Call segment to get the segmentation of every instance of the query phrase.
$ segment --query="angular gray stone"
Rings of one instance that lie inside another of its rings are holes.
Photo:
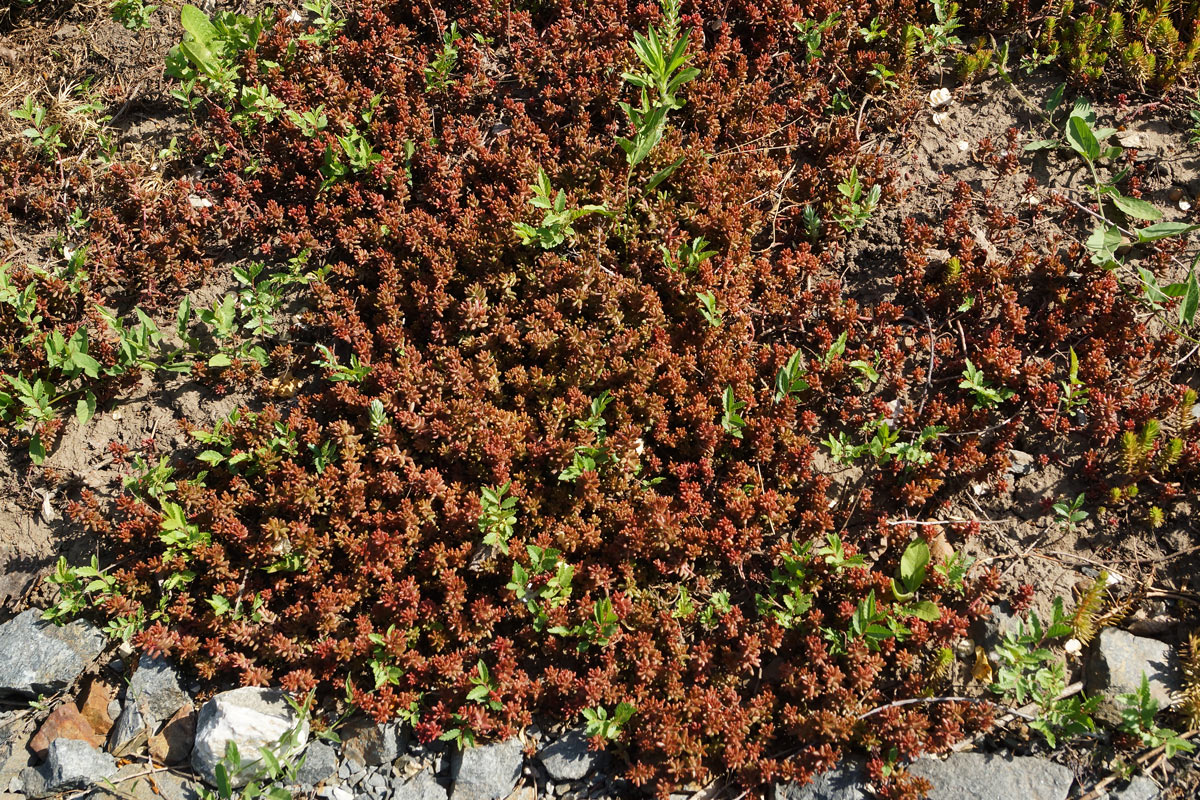
[[[934,785],[927,800],[1066,800],[1074,779],[1072,771],[1061,765],[1036,757],[1006,757],[977,753],[955,753],[946,759],[920,758],[909,767],[910,774],[927,779]]]
[[[1010,451],[1009,456],[1010,464],[1007,470],[1009,473],[1018,476],[1028,474],[1034,471],[1035,467],[1034,460],[1034,456],[1028,453],[1014,449]]]
[[[350,727],[349,731],[343,735],[342,754],[347,761],[365,766],[378,766],[390,763],[398,757],[401,747],[402,734],[400,726],[394,723],[374,724],[361,723]]]
[[[0,626],[0,696],[7,695],[35,698],[40,694],[50,694],[69,687],[82,672],[86,665],[100,654],[106,642],[104,635],[89,623],[80,620],[61,627],[41,619],[41,611],[30,609]]]
[[[152,658],[143,656],[130,681],[126,694],[126,706],[136,703],[152,733],[157,733],[159,729],[177,710],[191,699],[186,691],[181,687],[177,673],[170,663],[159,657]]]
[[[197,718],[195,742],[191,757],[191,765],[206,782],[214,785],[214,768],[223,759],[228,742],[235,741],[245,768],[231,780],[238,787],[255,777],[260,748],[269,747],[276,750],[277,755],[286,757],[291,754],[277,752],[279,740],[298,725],[297,714],[287,702],[284,693],[278,690],[245,687],[217,694],[200,708]],[[298,729],[295,745],[301,747],[308,742],[309,724],[305,721]]]
[[[321,741],[314,741],[305,750],[303,763],[296,775],[297,782],[314,786],[328,780],[338,770],[338,764],[336,752],[332,746]]]
[[[1015,633],[1020,620],[1012,614],[1009,606],[1005,605],[992,605],[988,616],[976,620],[972,625],[970,632],[977,645],[983,646],[987,651],[993,650],[1006,633]]]
[[[857,760],[849,760],[815,776],[811,782],[801,786],[794,783],[783,784],[777,787],[775,800],[867,800],[868,796],[864,790],[863,762]]]
[[[25,767],[31,766],[34,758],[26,746],[31,734],[27,729],[23,730],[13,723],[4,728],[4,735],[12,735],[11,739],[0,744],[0,790],[3,790],[12,779],[20,774]],[[15,735],[19,730],[23,735],[19,736]]]
[[[557,782],[582,780],[595,768],[599,766],[605,753],[588,750],[588,738],[583,728],[577,728],[567,732],[540,750],[538,757],[552,780]]]
[[[1085,678],[1088,694],[1102,694],[1108,701],[1115,703],[1117,695],[1138,691],[1143,672],[1148,679],[1151,694],[1164,709],[1171,703],[1171,694],[1180,688],[1180,679],[1174,663],[1171,646],[1156,639],[1136,636],[1120,629],[1106,628],[1101,631],[1088,659]]]
[[[437,781],[430,770],[422,770],[410,779],[399,783],[393,783],[392,790],[389,795],[390,800],[447,800],[448,790]]]
[[[516,737],[506,741],[469,748],[455,753],[451,767],[453,783],[450,793],[451,800],[499,800],[506,797],[512,792],[521,773],[523,759],[521,742]]]
[[[46,761],[40,768],[23,770],[21,777],[25,792],[31,797],[87,788],[117,773],[118,769],[114,758],[83,741],[59,738],[52,741],[49,746]]]
[[[109,734],[107,749],[116,756],[123,756],[146,743],[149,735],[145,721],[134,702],[127,702],[117,718]]]
[[[202,800],[201,791],[202,785],[198,782],[171,772],[163,771],[155,773],[153,786],[146,778],[146,764],[142,762],[133,762],[123,767],[85,796],[85,800]]]
[[[1156,800],[1160,792],[1158,785],[1152,780],[1144,776],[1135,776],[1124,789],[1107,794],[1108,800]]]
[[[179,708],[190,701],[189,695],[181,688],[177,674],[170,663],[159,657],[142,657],[127,687],[124,706],[109,735],[108,750],[117,755],[124,755],[140,746],[143,740],[157,733]]]
[[[20,792],[28,797],[41,797],[47,794],[46,787],[47,778],[42,769],[31,767],[23,769],[17,779],[21,787]]]

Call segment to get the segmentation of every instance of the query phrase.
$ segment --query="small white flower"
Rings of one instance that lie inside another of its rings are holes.
[[[952,100],[952,96],[949,90],[945,88],[939,88],[930,91],[928,99],[930,106],[936,109],[948,106]]]
[[[286,22],[291,23],[299,23],[303,21],[303,17],[297,10],[292,10],[285,19]]]
[[[644,442],[641,438],[635,439],[635,453],[640,456],[643,452],[644,448]]]
[[[1189,210],[1193,206],[1189,201],[1185,200],[1180,200],[1178,203],[1178,207],[1181,211],[1185,211]]]
[[[211,201],[205,198],[200,197],[194,194],[188,196],[189,204],[195,209],[208,208],[213,206]]]
[[[1112,586],[1122,582],[1123,578],[1122,576],[1114,572],[1108,572],[1106,582],[1107,586]]]
[[[949,114],[945,112],[935,112],[932,116],[932,120],[935,125],[941,127],[945,121],[949,116]]]
[[[1064,651],[1070,655],[1078,655],[1082,650],[1082,644],[1077,638],[1070,638],[1064,645]]]
[[[970,145],[967,141],[963,140],[959,140],[955,143],[960,152],[965,152],[970,149]]]

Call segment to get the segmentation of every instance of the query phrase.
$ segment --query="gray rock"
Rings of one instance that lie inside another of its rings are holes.
[[[70,686],[88,664],[100,654],[105,644],[105,636],[89,623],[80,620],[61,627],[42,620],[40,610],[30,609],[0,626],[0,694],[34,698],[41,694],[51,694]]]
[[[191,765],[206,782],[214,784],[214,769],[224,756],[228,742],[235,742],[245,766],[232,782],[238,787],[254,778],[260,747],[270,747],[281,757],[289,757],[296,749],[290,753],[278,752],[281,737],[296,729],[294,748],[301,748],[307,743],[309,728],[306,720],[297,730],[298,716],[287,702],[284,693],[278,690],[244,687],[218,694],[202,706],[197,716],[195,742],[191,757]]]
[[[136,703],[151,733],[157,733],[159,729],[177,710],[191,699],[180,685],[178,675],[172,666],[162,658],[142,657],[130,681],[126,694],[126,706]]]
[[[1156,800],[1160,792],[1158,785],[1152,780],[1144,776],[1135,776],[1124,789],[1112,792],[1106,796],[1112,800]]]
[[[329,800],[353,800],[354,794],[343,786],[328,786],[318,791],[317,796]]]
[[[47,794],[46,786],[47,780],[43,770],[32,767],[28,767],[23,769],[17,779],[21,787],[21,792],[28,797],[40,797]]]
[[[1009,451],[1010,464],[1007,470],[1010,474],[1017,476],[1028,474],[1034,471],[1035,467],[1034,462],[1034,456],[1028,453],[1014,449]]]
[[[107,709],[110,719],[117,720],[120,716],[123,710],[120,702],[117,698],[113,698],[108,704]]]
[[[149,735],[143,716],[133,702],[127,702],[121,713],[116,719],[108,739],[108,750],[115,755],[123,756],[146,743]]]
[[[588,739],[584,730],[578,728],[567,732],[540,750],[538,757],[552,780],[557,782],[582,780],[599,764],[604,754],[600,752],[595,752],[588,749]]]
[[[21,775],[27,794],[34,796],[86,788],[116,774],[118,769],[114,758],[83,741],[59,738],[50,743],[45,764],[38,769],[26,769]]]
[[[1119,695],[1136,691],[1140,686],[1143,672],[1148,679],[1151,694],[1163,709],[1170,704],[1172,694],[1180,688],[1180,680],[1173,661],[1171,646],[1156,639],[1136,636],[1120,629],[1108,628],[1101,631],[1088,660],[1085,677],[1088,693],[1103,695],[1110,710],[1104,717],[1111,718]]]
[[[32,755],[26,746],[31,734],[29,730],[11,724],[3,729],[6,735],[13,735],[12,739],[0,744],[0,790],[11,780],[20,774],[24,768],[32,765],[33,761]],[[24,735],[15,735],[19,730]]]
[[[1072,772],[1064,766],[1036,757],[1007,757],[977,753],[955,753],[946,759],[920,758],[909,767],[910,774],[930,780],[934,787],[927,800],[1066,800],[1074,779]]]
[[[168,771],[155,772],[153,786],[146,778],[146,763],[134,762],[125,766],[86,795],[86,800],[202,800],[201,791],[202,785],[198,782]]]
[[[776,800],[867,800],[868,795],[864,791],[863,763],[858,760],[849,760],[815,776],[810,783],[803,785],[792,783],[784,784],[777,787]]]
[[[399,783],[393,783],[390,800],[447,800],[448,794],[447,789],[437,782],[431,770],[422,770],[410,779]]]
[[[991,606],[989,615],[975,621],[972,625],[970,632],[976,644],[983,646],[987,651],[993,650],[1002,639],[1005,634],[1016,632],[1020,619],[1012,613],[1007,604]]]
[[[160,797],[164,800],[201,800],[203,785],[198,781],[170,772],[160,772],[155,775]]]
[[[344,780],[350,778],[350,764],[347,762],[341,762],[337,768],[337,773],[338,777]]]
[[[297,782],[306,784],[317,785],[329,779],[338,770],[338,765],[336,753],[333,747],[321,741],[314,741],[305,750],[303,763],[296,775]]]
[[[342,754],[347,761],[368,766],[378,766],[392,762],[397,758],[401,749],[401,727],[395,723],[375,724],[359,723],[343,735]]]
[[[469,748],[455,753],[451,766],[453,784],[450,794],[451,800],[499,800],[508,796],[513,790],[520,775],[523,759],[521,742],[514,738],[507,741]]]

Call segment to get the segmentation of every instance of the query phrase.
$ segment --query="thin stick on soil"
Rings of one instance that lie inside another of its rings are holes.
[[[1105,789],[1114,782],[1126,776],[1115,772],[1100,781],[1086,794],[1078,800],[1097,800],[1106,795]],[[1161,745],[1144,753],[1135,760],[1135,764],[1143,766],[1160,755],[1165,751],[1165,745]],[[1200,730],[1190,730],[1179,737],[1185,740],[1192,738],[1198,734]]]
[[[1036,711],[1037,703],[1031,703],[1007,713],[995,722],[993,728],[1011,721],[1019,716],[1026,719],[1031,712]],[[951,752],[960,752],[968,749],[988,733],[985,731],[957,743],[951,748]],[[1061,700],[1082,692],[1083,684],[1080,680],[1069,685],[1055,700]]]
[[[920,704],[927,704],[941,702],[962,702],[993,705],[1001,709],[1007,709],[1007,714],[1017,716],[1032,721],[1038,718],[1034,715],[1030,714],[1018,709],[1013,709],[1000,705],[989,699],[963,696],[943,696],[939,697],[915,698],[896,701],[877,707],[859,715],[857,719],[861,720],[891,708]]]
[[[900,520],[889,520],[886,524],[891,526],[900,525],[930,526],[935,525],[969,524],[974,523],[982,525],[998,525],[1003,523],[988,520],[954,519],[921,521],[909,519],[904,519]]]

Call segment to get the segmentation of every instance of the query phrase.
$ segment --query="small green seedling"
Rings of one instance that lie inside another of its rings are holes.
[[[1177,731],[1157,725],[1155,719],[1159,710],[1159,702],[1152,696],[1147,675],[1143,672],[1140,685],[1134,692],[1120,695],[1117,699],[1122,703],[1120,731],[1138,738],[1143,748],[1150,749],[1162,747],[1166,758],[1172,758],[1179,753],[1195,753],[1195,744],[1181,737]]]
[[[605,206],[590,204],[575,208],[568,208],[565,190],[558,190],[556,195],[545,171],[539,166],[535,183],[533,184],[534,196],[528,201],[531,206],[544,211],[542,222],[537,227],[518,221],[512,225],[523,245],[531,245],[535,244],[545,250],[553,249],[577,234],[572,225],[579,219],[590,214],[611,215]]]
[[[456,22],[452,22],[448,30],[443,34],[442,47],[437,56],[424,71],[425,88],[426,92],[440,92],[445,91],[455,82],[450,76],[457,63],[459,55],[459,49],[457,44],[462,38]]]
[[[478,521],[479,530],[484,534],[483,543],[496,548],[507,555],[509,551],[508,542],[514,532],[517,498],[506,495],[511,485],[511,480],[496,488],[483,487],[480,494],[481,512]]]
[[[739,439],[743,439],[743,430],[746,426],[746,422],[739,412],[747,406],[746,402],[737,401],[731,386],[727,386],[722,395],[722,406],[723,412],[720,423],[723,429],[732,436]]]
[[[1082,509],[1085,498],[1085,493],[1080,493],[1071,501],[1061,501],[1053,504],[1052,508],[1059,525],[1065,531],[1073,531],[1090,515]]]
[[[622,702],[617,705],[610,718],[608,711],[602,706],[598,706],[593,709],[587,707],[582,711],[586,724],[586,733],[589,738],[599,737],[606,740],[614,741],[619,738],[624,727],[633,716],[636,710],[634,706],[628,703]]]
[[[720,327],[723,322],[724,310],[718,308],[716,298],[712,292],[700,292],[696,294],[699,303],[698,308],[710,327]]]
[[[1006,388],[993,386],[973,363],[967,358],[959,387],[970,390],[974,396],[975,401],[974,408],[976,410],[992,408],[1016,395],[1014,391]]]
[[[861,229],[869,220],[879,203],[881,196],[881,188],[878,183],[865,193],[856,167],[852,167],[847,177],[838,185],[838,189],[845,199],[843,210],[834,212],[833,218],[845,231],[852,232]]]

